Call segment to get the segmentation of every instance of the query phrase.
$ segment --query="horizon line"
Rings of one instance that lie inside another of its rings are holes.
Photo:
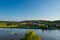
[[[0,20],[1,21],[17,21],[15,22],[24,21],[34,21],[35,19],[33,20],[31,19],[29,20]],[[60,21],[57,19],[58,20],[53,20],[41,19],[36,19],[37,20],[49,21]]]

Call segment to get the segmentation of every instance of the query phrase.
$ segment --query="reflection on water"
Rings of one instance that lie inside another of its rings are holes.
[[[60,40],[60,30],[46,30],[34,29],[16,29],[4,28],[0,28],[0,40],[20,40],[20,38],[22,38],[24,36],[25,32],[29,31],[27,30],[32,30],[36,31],[36,34],[39,34],[42,38],[42,40]],[[17,35],[14,34],[17,33]]]

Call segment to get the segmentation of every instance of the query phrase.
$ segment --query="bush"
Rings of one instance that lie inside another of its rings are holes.
[[[41,37],[37,35],[36,35],[35,31],[31,30],[27,32],[26,33],[23,39],[20,40],[41,40]]]

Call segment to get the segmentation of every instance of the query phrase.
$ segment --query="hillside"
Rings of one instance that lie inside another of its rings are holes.
[[[26,21],[17,22],[15,21],[0,21],[0,28],[30,28],[33,29],[31,28],[38,29],[60,29],[60,20],[53,21],[41,20],[28,20]]]

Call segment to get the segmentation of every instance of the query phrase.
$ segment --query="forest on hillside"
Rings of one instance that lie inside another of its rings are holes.
[[[60,21],[59,20],[55,21],[51,21],[41,20],[31,20],[27,21],[22,21],[18,22],[14,21],[0,21],[0,28],[27,28],[30,29],[28,28],[33,29],[60,29]]]

